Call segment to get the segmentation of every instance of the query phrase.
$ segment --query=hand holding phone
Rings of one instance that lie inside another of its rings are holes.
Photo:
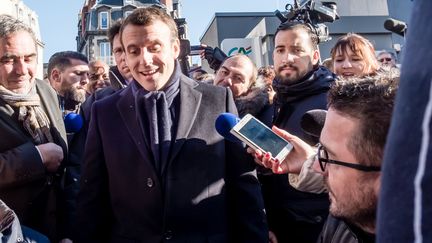
[[[252,148],[256,150],[259,150],[263,153],[270,152],[273,158],[279,161],[283,161],[284,159],[292,149],[293,147],[290,143],[275,133],[261,122],[251,115],[249,113],[243,118],[231,129],[231,133]]]

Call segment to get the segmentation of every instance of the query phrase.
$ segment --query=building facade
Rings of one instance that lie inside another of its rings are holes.
[[[339,37],[350,32],[361,34],[370,40],[374,45],[377,50],[387,50],[399,54],[400,50],[400,46],[403,46],[404,39],[384,29],[383,25],[385,20],[390,17],[407,22],[412,8],[412,1],[385,0],[336,0],[337,5],[337,9],[340,19],[332,23],[324,23],[328,26],[331,40],[320,44],[319,47],[322,59],[330,57],[330,51]],[[227,53],[234,54],[241,52],[247,54],[253,59],[257,66],[273,65],[272,54],[274,47],[274,34],[280,22],[273,12],[256,12],[254,13],[215,13],[208,26],[201,37],[199,42],[215,47],[219,47]],[[210,70],[206,62],[203,62],[203,69]],[[237,46],[230,43],[238,43]]]
[[[109,65],[115,65],[115,62],[111,52],[111,47],[107,35],[108,30],[115,21],[126,17],[136,8],[146,7],[154,5],[159,5],[165,8],[172,13],[175,12],[175,8],[178,1],[140,0],[86,0],[79,16],[78,25],[78,34],[76,38],[77,42],[77,51],[82,53],[87,56],[91,60],[101,60],[105,62]]]
[[[41,38],[38,16],[33,10],[29,8],[24,4],[22,0],[0,0],[0,14],[6,14],[14,17],[20,20],[30,27],[34,32],[36,36],[37,42],[38,64],[37,69],[37,73],[36,77],[43,80],[43,56],[44,44]]]

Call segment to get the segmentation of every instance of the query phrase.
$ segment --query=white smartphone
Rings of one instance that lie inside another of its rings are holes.
[[[231,133],[244,142],[249,146],[255,149],[259,149],[263,152],[270,152],[272,155],[272,157],[281,161],[286,157],[293,147],[290,143],[275,133],[269,128],[257,119],[251,115],[247,114],[231,129]]]

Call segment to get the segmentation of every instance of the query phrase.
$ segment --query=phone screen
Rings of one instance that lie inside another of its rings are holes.
[[[283,148],[287,146],[288,142],[287,142],[275,134],[269,129],[254,119],[252,117],[238,132],[242,134],[246,137],[251,141],[257,145],[263,150],[270,153],[274,156],[278,155]]]

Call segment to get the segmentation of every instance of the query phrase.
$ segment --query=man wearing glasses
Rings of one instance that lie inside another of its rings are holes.
[[[327,190],[330,198],[330,214],[317,242],[375,242],[375,233],[376,213],[381,176],[380,167],[382,162],[384,147],[390,123],[398,81],[386,74],[373,77],[359,78],[352,80],[341,80],[336,82],[329,92],[328,99],[329,108],[320,138],[320,144],[317,151],[299,138],[277,128],[272,129],[277,133],[293,144],[294,148],[282,163],[267,158],[266,154],[255,156],[265,167],[272,168],[274,173],[289,173],[290,184],[299,190],[318,193]]]
[[[387,67],[397,67],[396,62],[396,56],[393,52],[385,51],[386,50],[382,51],[377,55],[377,60],[380,62],[382,66]]]

